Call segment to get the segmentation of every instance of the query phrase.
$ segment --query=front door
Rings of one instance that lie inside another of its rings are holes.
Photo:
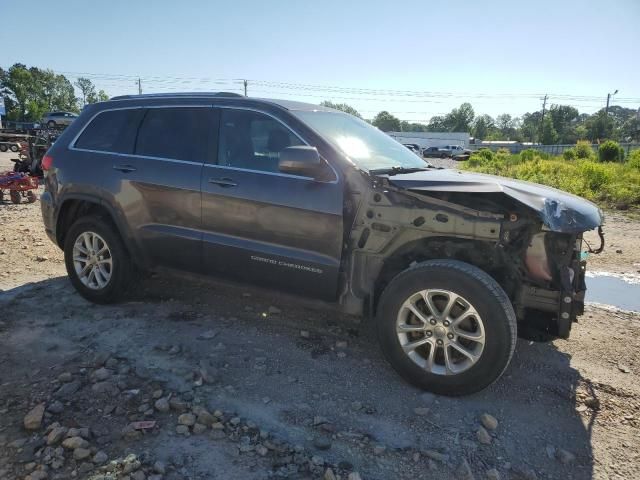
[[[283,123],[270,115],[250,110],[221,108],[220,116],[217,163],[206,164],[203,169],[202,184],[203,266],[209,272],[219,272],[232,277],[328,300],[336,298],[343,237],[342,224],[343,193],[338,177],[326,164],[332,179],[321,181],[307,177],[281,173],[278,169],[279,154],[286,147],[305,143]]]

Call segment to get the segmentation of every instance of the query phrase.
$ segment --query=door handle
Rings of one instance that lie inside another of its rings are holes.
[[[225,188],[238,186],[236,182],[229,178],[209,178],[208,183],[213,184],[215,184]]]
[[[128,173],[136,171],[136,168],[130,165],[115,165],[114,164],[113,169],[124,173]]]

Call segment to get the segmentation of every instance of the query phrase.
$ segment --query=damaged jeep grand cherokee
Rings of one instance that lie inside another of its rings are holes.
[[[46,191],[42,198],[43,223],[50,238],[64,251],[69,279],[81,295],[94,302],[107,303],[122,298],[139,272],[162,266],[260,284],[336,304],[342,311],[370,318],[386,358],[402,377],[421,388],[448,395],[470,394],[489,385],[503,373],[513,354],[518,329],[567,338],[575,318],[583,313],[585,289],[582,233],[597,228],[602,240],[602,213],[594,204],[558,190],[504,178],[434,168],[394,140],[358,118],[328,108],[286,101],[253,99],[225,93],[126,96],[87,106],[44,157]]]

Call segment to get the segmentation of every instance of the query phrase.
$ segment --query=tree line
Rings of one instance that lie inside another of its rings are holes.
[[[78,112],[85,104],[108,100],[108,95],[102,90],[97,90],[89,78],[78,77],[73,84],[68,78],[61,74],[57,74],[51,70],[32,67],[27,68],[24,64],[16,63],[6,70],[0,67],[0,95],[4,96],[7,119],[17,121],[39,121],[47,111],[61,111]],[[79,90],[80,96],[76,98],[76,92],[74,85]]]
[[[445,115],[432,117],[427,124],[408,122],[400,119],[386,111],[379,112],[374,118],[367,121],[383,131],[408,132],[469,132],[472,137],[481,140],[507,140],[548,144],[574,144],[579,140],[588,140],[594,143],[609,139],[624,142],[637,140],[640,133],[640,124],[636,110],[615,105],[610,106],[607,113],[604,108],[591,115],[580,112],[571,105],[552,105],[545,112],[541,110],[524,114],[520,117],[513,117],[509,114],[501,114],[494,118],[486,114],[476,116],[474,109],[470,103],[464,103]],[[324,101],[321,105],[341,110],[362,118],[356,109],[346,104],[341,104]]]

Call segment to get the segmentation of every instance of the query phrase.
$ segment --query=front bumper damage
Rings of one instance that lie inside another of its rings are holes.
[[[586,264],[585,253],[599,254],[604,249],[604,235],[602,231],[602,227],[598,227],[601,243],[599,247],[595,249],[588,248],[588,252],[583,252],[583,242],[581,234],[572,239],[573,248],[569,251],[548,251],[553,249],[554,235],[546,233],[540,234],[545,237],[544,255],[540,253],[539,242],[534,238],[526,254],[525,263],[529,272],[535,279],[544,281],[548,286],[539,284],[523,283],[518,291],[515,303],[518,309],[518,318],[526,318],[528,309],[551,314],[555,328],[551,329],[547,327],[553,335],[562,338],[568,338],[573,322],[577,322],[577,317],[584,313],[584,305],[586,290],[585,276],[586,272]],[[553,264],[550,263],[549,252],[553,258]]]

